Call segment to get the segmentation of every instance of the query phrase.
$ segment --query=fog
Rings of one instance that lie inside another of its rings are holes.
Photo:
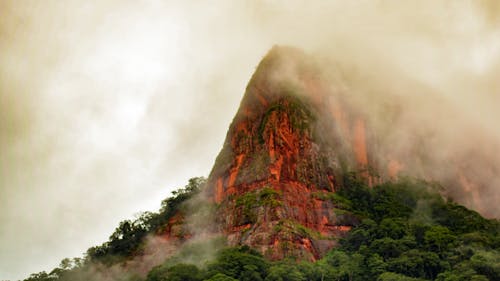
[[[120,221],[140,211],[155,210],[170,191],[185,184],[190,177],[208,175],[250,77],[259,61],[274,44],[297,46],[318,57],[344,75],[335,81],[352,102],[374,118],[374,129],[388,132],[385,140],[397,155],[413,155],[407,150],[416,143],[411,135],[431,136],[426,147],[440,164],[465,148],[469,156],[456,156],[465,169],[486,161],[485,167],[499,167],[498,147],[500,136],[498,105],[500,101],[498,75],[500,68],[500,5],[493,1],[285,1],[0,1],[0,279],[21,279],[33,272],[52,269],[64,257],[80,256],[88,247],[104,242]],[[476,169],[473,177],[492,183],[485,191],[490,199],[483,207],[498,216],[498,168]],[[387,123],[380,111],[393,101],[404,113]],[[445,180],[453,168],[426,167]]]

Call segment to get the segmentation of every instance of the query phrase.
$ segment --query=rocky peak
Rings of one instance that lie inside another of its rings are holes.
[[[277,258],[292,256],[314,260],[335,245],[335,239],[350,229],[349,217],[335,212],[334,192],[342,183],[341,175],[349,169],[364,169],[371,164],[366,140],[367,136],[364,120],[352,112],[330,89],[312,59],[296,48],[274,47],[262,60],[248,85],[239,109],[230,127],[223,147],[210,174],[207,187],[209,195],[218,206],[217,223],[221,231],[227,235],[230,244],[246,244],[260,250],[268,257]],[[366,174],[366,180],[373,180]]]

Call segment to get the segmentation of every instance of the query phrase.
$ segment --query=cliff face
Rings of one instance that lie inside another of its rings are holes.
[[[314,260],[326,253],[356,223],[356,218],[343,210],[342,202],[335,193],[343,184],[343,176],[353,171],[371,186],[397,176],[400,172],[421,177],[427,180],[443,180],[442,176],[432,168],[449,166],[450,179],[445,178],[443,183],[462,191],[463,197],[480,202],[477,183],[471,169],[455,164],[468,157],[458,155],[454,162],[440,164],[432,159],[425,145],[425,139],[411,147],[424,153],[391,154],[391,148],[380,149],[380,139],[369,128],[368,119],[342,98],[345,94],[334,88],[331,80],[327,81],[313,60],[301,51],[293,48],[275,47],[261,61],[249,83],[237,113],[229,129],[222,149],[217,158],[204,190],[211,203],[215,203],[215,224],[209,219],[198,218],[194,227],[189,227],[185,218],[188,214],[179,214],[166,225],[162,235],[165,239],[181,242],[193,236],[192,229],[207,230],[209,234],[223,234],[231,245],[245,244],[260,251],[269,258],[276,259],[287,257]],[[202,213],[211,213],[211,208],[202,209],[205,201],[196,203],[195,210],[197,218]],[[407,173],[411,169],[418,172]]]
[[[412,146],[418,153],[409,151],[407,155],[391,155],[390,144],[385,144],[383,151],[377,145],[382,138],[371,131],[366,117],[354,106],[342,99],[345,94],[335,87],[335,82],[326,79],[313,59],[297,49],[275,46],[261,61],[249,83],[239,109],[228,131],[225,142],[208,179],[207,188],[208,196],[217,206],[215,227],[228,238],[230,245],[245,244],[257,249],[269,257],[275,259],[291,256],[313,260],[335,245],[337,239],[349,230],[355,219],[343,210],[334,193],[343,185],[342,176],[354,170],[371,186],[383,181],[397,177],[399,173],[414,175],[427,180],[437,180],[448,186],[446,192],[452,193],[463,202],[467,200],[477,209],[483,199],[478,194],[479,187],[486,184],[478,180],[472,169],[465,169],[457,163],[467,163],[468,155],[456,155],[457,159],[448,159],[446,164],[433,159],[432,149],[426,149],[429,144],[424,138]],[[434,167],[449,167],[448,178],[442,177],[443,168],[436,171]]]
[[[346,170],[361,169],[375,165],[369,157],[365,124],[362,118],[351,111],[339,100],[333,100],[330,91],[322,80],[321,74],[310,60],[299,50],[275,46],[261,62],[248,85],[239,109],[230,127],[223,147],[208,179],[208,194],[217,205],[216,219],[219,230],[227,236],[230,244],[246,244],[258,249],[268,257],[276,259],[291,256],[313,260],[335,245],[335,241],[351,228],[352,218],[338,210],[334,192],[342,183],[341,176]],[[363,176],[370,182],[374,180],[366,170]]]

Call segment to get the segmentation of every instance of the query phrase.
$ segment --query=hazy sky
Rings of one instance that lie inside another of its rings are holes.
[[[262,56],[275,44],[293,45],[351,67],[384,85],[381,89],[405,92],[403,76],[424,85],[461,112],[475,126],[489,132],[496,141],[500,136],[497,107],[500,101],[497,78],[500,68],[500,33],[496,1],[410,1],[339,1],[54,1],[2,0],[0,7],[0,279],[24,278],[30,273],[53,268],[62,258],[80,256],[88,247],[104,242],[120,221],[140,211],[155,210],[172,189],[184,185],[190,177],[208,175],[250,77]]]

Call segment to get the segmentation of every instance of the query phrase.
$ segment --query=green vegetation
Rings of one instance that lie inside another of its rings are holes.
[[[286,109],[283,105],[278,103],[279,104],[275,104],[269,107],[266,112],[265,112],[261,122],[260,121],[258,133],[260,143],[262,144],[265,142],[264,137],[264,132],[266,128],[267,123],[270,116],[274,111],[281,112],[279,111],[283,111]]]
[[[92,247],[85,253],[85,258],[63,259],[60,266],[49,273],[43,272],[30,275],[25,281],[45,281],[66,280],[70,281],[83,280],[93,280],[95,277],[94,269],[99,268],[105,270],[105,268],[125,261],[132,256],[142,253],[146,236],[150,234],[156,234],[161,233],[169,220],[179,213],[187,212],[187,207],[184,203],[198,193],[207,180],[202,177],[197,177],[189,180],[188,184],[184,187],[172,192],[173,196],[162,201],[159,212],[145,212],[140,215],[134,220],[127,220],[120,222],[118,226],[110,237],[108,241],[99,246]],[[130,281],[141,280],[134,276],[126,276],[119,280]]]
[[[331,201],[338,209],[343,210],[348,210],[352,209],[352,205],[351,201],[342,196],[335,192],[323,192],[319,191],[317,192],[313,192],[312,194],[313,198],[322,199],[320,200],[327,201]]]
[[[215,252],[212,258],[198,245],[184,248],[181,252],[154,268],[144,277],[128,275],[118,280],[131,281],[196,280],[262,280],[267,281],[282,280],[315,281],[340,280],[414,281],[423,280],[454,281],[471,280],[500,280],[500,223],[496,220],[488,220],[478,214],[440,196],[438,185],[410,179],[386,183],[370,189],[350,173],[344,180],[344,188],[334,194],[322,192],[313,195],[340,204],[344,210],[355,215],[360,223],[356,224],[346,237],[340,240],[340,245],[320,260],[313,263],[289,259],[273,262],[266,260],[263,256],[246,246],[223,249]],[[101,260],[106,257],[90,253],[85,260],[64,260],[60,267],[48,274],[44,272],[32,275],[26,281],[86,280],[96,280],[81,275],[87,263],[95,259]],[[141,225],[149,231],[160,228],[161,223],[152,224],[151,215],[126,224],[122,222],[108,242],[102,246],[109,254],[119,252],[122,257],[141,248],[134,246],[123,247],[111,246],[123,244],[112,241],[127,239],[135,246],[135,236],[129,232]],[[258,192],[246,194],[235,201],[243,207],[254,207],[260,204],[273,205],[279,193],[269,188]],[[166,216],[181,206],[181,199],[169,198],[160,213]],[[193,184],[196,188],[182,189],[174,198],[184,195],[191,196],[198,188],[199,184]],[[306,229],[296,228],[305,236],[314,235]],[[204,256],[196,262],[189,257]]]
[[[274,226],[273,231],[276,234],[281,234],[281,235],[285,234],[288,236],[294,236],[307,238],[318,239],[320,238],[325,239],[328,237],[322,237],[320,233],[317,231],[304,226],[292,220],[286,219],[282,219]],[[286,249],[287,246],[286,243],[282,243]]]
[[[263,151],[253,153],[248,160],[244,160],[246,161],[245,167],[241,169],[238,174],[237,178],[235,182],[236,185],[247,182],[251,182],[261,180],[269,176],[269,171],[268,167],[271,162],[268,151],[261,150]]]
[[[99,246],[90,248],[87,252],[87,256],[90,261],[96,261],[107,264],[112,264],[123,260],[132,255],[140,253],[142,244],[147,234],[155,233],[159,233],[171,218],[184,208],[183,203],[188,199],[199,192],[200,188],[205,182],[205,178],[198,177],[190,179],[188,184],[185,187],[173,192],[173,196],[162,201],[161,208],[158,213],[146,212],[141,215],[134,221],[127,220],[120,222],[114,233],[110,236],[109,241]]]
[[[341,247],[331,252],[340,252],[352,257],[358,255],[363,257],[359,270],[355,275],[362,280],[375,280],[376,275],[381,280],[500,280],[500,222],[493,220],[487,220],[475,212],[453,202],[444,200],[438,192],[442,189],[437,185],[410,179],[404,179],[394,183],[386,183],[372,189],[368,188],[354,176],[346,177],[345,187],[337,193],[351,202],[351,211],[363,219],[341,242]],[[378,260],[376,267],[370,266],[370,261]],[[382,270],[378,275],[376,269]],[[380,274],[384,271],[391,273]]]
[[[236,198],[235,202],[236,206],[241,208],[243,217],[240,218],[241,224],[250,223],[255,223],[257,220],[257,214],[256,209],[260,207],[268,207],[273,208],[281,206],[282,202],[279,199],[281,192],[277,191],[270,187],[264,187],[264,188],[254,191],[246,193]]]
[[[291,126],[295,129],[302,133],[306,132],[307,129],[311,130],[315,128],[311,125],[315,122],[317,118],[312,112],[309,108],[309,105],[304,101],[299,98],[298,94],[296,94],[297,90],[293,89],[288,93],[289,99],[289,106],[290,110],[289,115],[291,119]]]
[[[281,191],[278,191],[270,187],[265,187],[261,189],[260,189],[258,193],[258,198],[259,203],[263,206],[268,206],[272,208],[274,208],[282,205],[282,203],[279,199],[282,195]]]
[[[262,145],[265,141],[264,135],[269,118],[273,112],[284,113],[290,118],[290,123],[291,127],[301,133],[308,133],[312,134],[312,132],[307,132],[307,130],[313,129],[311,125],[316,120],[316,116],[309,110],[309,106],[306,101],[301,100],[299,95],[300,89],[296,88],[291,85],[282,85],[282,95],[283,97],[274,104],[270,106],[264,114],[258,128],[258,135],[259,141]],[[277,128],[272,128],[270,129],[274,130]]]

